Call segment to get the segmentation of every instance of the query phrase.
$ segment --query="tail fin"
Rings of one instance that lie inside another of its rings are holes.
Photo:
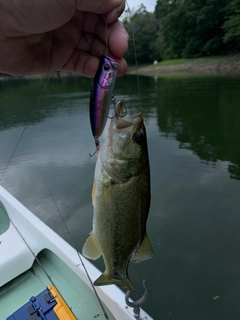
[[[131,282],[129,278],[124,278],[122,277],[118,274],[113,275],[113,276],[106,273],[103,273],[94,283],[95,286],[99,286],[108,285],[114,284],[120,287],[131,291],[135,291],[135,289]]]

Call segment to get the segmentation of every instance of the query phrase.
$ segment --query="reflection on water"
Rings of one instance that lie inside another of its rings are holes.
[[[166,80],[172,84],[167,85],[159,86],[158,95],[158,101],[161,106],[158,110],[158,123],[160,130],[166,137],[171,135],[180,142],[179,147],[191,150],[203,160],[207,162],[229,161],[228,168],[231,178],[240,179],[240,155],[239,151],[240,141],[240,133],[239,126],[240,120],[239,95],[239,82],[234,79],[211,78],[197,81],[190,79],[180,79],[173,82]]]
[[[154,259],[145,262],[130,265],[129,274],[140,296],[142,292],[142,279],[146,278],[150,293],[149,298],[144,307],[155,319],[197,320],[228,319],[237,319],[240,313],[238,299],[240,288],[236,284],[240,279],[240,257],[238,253],[240,240],[240,219],[239,215],[240,201],[240,106],[240,79],[223,77],[159,78],[140,77],[141,104],[139,108],[136,77],[126,76],[117,80],[115,94],[117,98],[122,100],[129,113],[143,112],[147,129],[151,172],[152,200],[148,224],[148,233],[154,249]],[[88,105],[91,83],[89,79],[79,78],[51,79],[30,120],[29,119],[46,80],[19,80],[0,83],[0,176],[4,171],[10,158],[12,158],[0,183],[65,239],[69,240],[49,190],[51,191],[75,242],[80,250],[92,228],[92,215],[91,192],[96,157],[88,157],[95,149],[89,122]],[[24,134],[12,157],[11,156],[26,125]],[[100,260],[93,263],[102,269],[103,265]]]

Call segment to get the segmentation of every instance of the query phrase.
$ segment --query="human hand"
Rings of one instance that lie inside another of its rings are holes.
[[[0,0],[0,72],[15,75],[22,75],[42,73],[49,73],[58,70],[62,71],[75,72],[88,77],[94,77],[99,63],[99,56],[106,53],[106,41],[107,43],[107,54],[119,63],[121,67],[118,73],[121,75],[125,73],[127,65],[123,58],[128,46],[128,35],[121,23],[117,20],[125,8],[125,0],[10,0],[12,1]]]

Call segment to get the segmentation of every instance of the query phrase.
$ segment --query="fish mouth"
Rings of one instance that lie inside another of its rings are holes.
[[[128,129],[128,128],[139,124],[141,125],[143,121],[143,118],[142,113],[139,113],[134,116],[126,118],[125,119],[126,112],[121,101],[118,101],[117,104],[114,109],[114,114],[112,120],[112,121],[114,120],[116,130],[117,129]]]

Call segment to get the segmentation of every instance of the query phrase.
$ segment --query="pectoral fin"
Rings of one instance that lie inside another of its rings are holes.
[[[96,184],[95,179],[93,183],[92,194],[92,202],[93,208],[95,206],[95,202],[96,190]]]
[[[136,252],[130,259],[131,262],[136,263],[149,259],[153,257],[153,252],[151,244],[147,235],[146,233],[145,236],[140,246]]]
[[[92,260],[96,260],[97,259],[101,256],[101,252],[94,234],[92,232],[86,241],[84,245],[82,250],[82,254],[87,258]]]
[[[104,198],[105,204],[109,204],[112,200],[112,187],[111,183],[108,184],[103,186],[103,192],[102,197]]]

